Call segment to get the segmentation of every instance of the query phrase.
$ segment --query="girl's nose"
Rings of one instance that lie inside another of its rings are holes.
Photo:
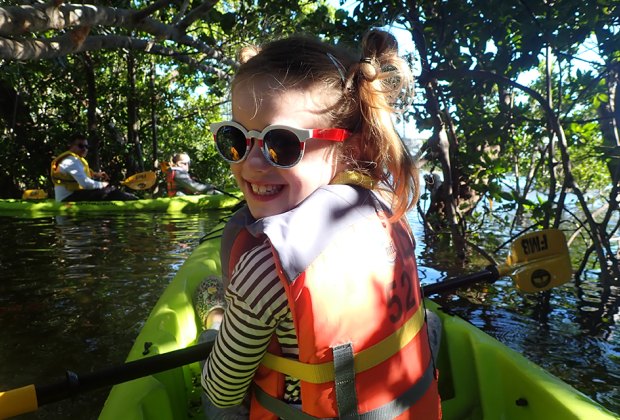
[[[259,144],[261,142],[254,138],[252,138],[252,144],[247,157],[245,161],[248,165],[253,167],[255,169],[265,169],[271,166],[267,161],[264,156]]]

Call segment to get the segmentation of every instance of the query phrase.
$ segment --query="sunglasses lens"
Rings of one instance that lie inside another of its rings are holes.
[[[278,166],[288,167],[293,165],[298,162],[301,154],[301,144],[298,138],[293,132],[282,129],[274,129],[265,134],[264,139],[264,147],[272,162]]]
[[[244,134],[238,129],[232,126],[224,126],[219,128],[215,136],[216,147],[224,159],[230,162],[236,162],[241,160],[245,156],[247,142]]]

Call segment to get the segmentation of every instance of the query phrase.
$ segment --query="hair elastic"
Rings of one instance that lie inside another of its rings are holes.
[[[344,85],[345,81],[344,66],[330,53],[326,53],[327,56],[334,65],[338,71],[339,74],[342,82]]]

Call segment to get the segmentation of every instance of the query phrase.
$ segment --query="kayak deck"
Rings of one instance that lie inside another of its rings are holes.
[[[462,319],[445,313],[434,302],[426,300],[427,308],[437,313],[442,320],[443,332],[438,361],[440,391],[442,398],[443,419],[456,419],[618,419],[615,415],[570,386]],[[200,244],[180,269],[155,306],[129,354],[127,361],[144,358],[145,343],[152,343],[146,356],[167,352],[195,344],[200,328],[192,303],[193,294],[200,282],[208,275],[220,275],[219,238],[214,238]],[[197,362],[189,365],[113,386],[99,418],[104,420],[133,419],[188,419],[202,416],[201,409],[200,368]]]
[[[0,199],[0,212],[18,212],[22,214],[61,214],[90,213],[117,212],[153,212],[176,213],[196,213],[201,211],[231,208],[241,200],[225,194],[215,194],[213,195],[198,195],[142,199],[130,201],[93,201],[71,202],[57,202],[53,199],[41,200]]]

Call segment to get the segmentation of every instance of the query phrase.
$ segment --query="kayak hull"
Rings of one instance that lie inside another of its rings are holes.
[[[426,307],[438,314],[442,321],[443,335],[438,357],[439,385],[442,401],[443,419],[458,419],[614,419],[618,417],[564,382],[462,319],[445,313],[434,302],[427,300]],[[127,361],[136,360],[156,354],[168,352],[195,344],[200,328],[192,303],[193,294],[202,280],[211,275],[220,275],[219,237],[203,242],[184,263],[153,309],[128,356]],[[100,415],[102,420],[135,419],[186,419],[201,416],[200,368],[198,362],[114,386],[111,391]],[[145,343],[152,343],[145,357]]]
[[[131,212],[192,213],[196,213],[207,210],[213,210],[230,208],[239,203],[240,199],[223,194],[216,194],[212,195],[199,195],[143,199],[128,201],[93,201],[71,202],[57,202],[53,199],[39,200],[0,199],[0,212],[7,214],[13,213],[22,215],[49,214],[60,215],[82,213]]]

